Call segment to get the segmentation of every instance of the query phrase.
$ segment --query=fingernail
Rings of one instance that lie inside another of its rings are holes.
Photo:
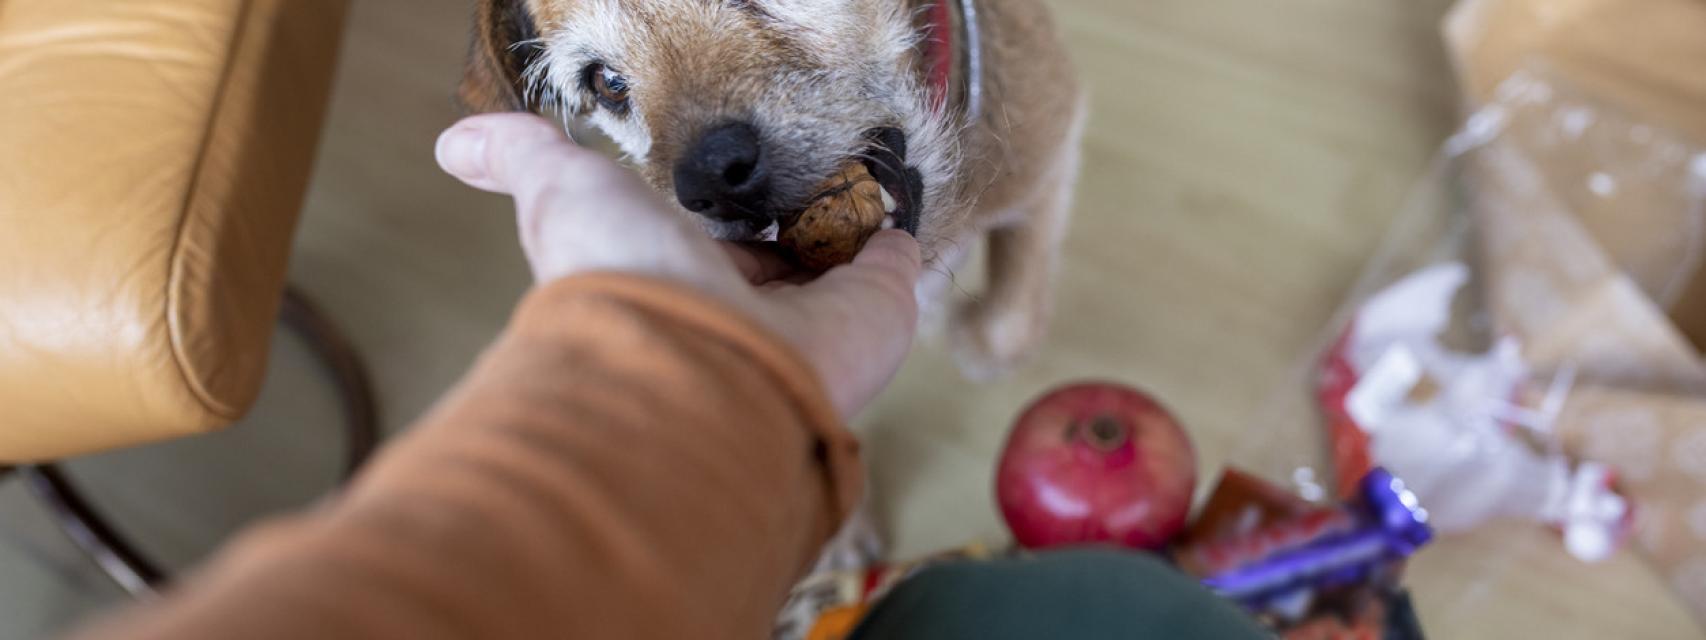
[[[437,141],[435,152],[437,160],[442,169],[451,174],[465,180],[477,179],[485,177],[485,149],[487,137],[484,131],[476,127],[458,125],[444,132]]]

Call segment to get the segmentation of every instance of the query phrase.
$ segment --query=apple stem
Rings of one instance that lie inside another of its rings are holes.
[[[1130,438],[1130,431],[1123,422],[1110,416],[1100,415],[1093,419],[1083,428],[1079,430],[1083,439],[1097,449],[1103,451],[1111,451],[1125,444]]]

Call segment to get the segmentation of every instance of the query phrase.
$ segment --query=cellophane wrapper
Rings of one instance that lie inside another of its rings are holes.
[[[1230,461],[1317,502],[1345,499],[1366,469],[1380,465],[1397,475],[1417,494],[1439,536],[1468,535],[1485,527],[1523,523],[1555,532],[1555,551],[1588,563],[1626,552],[1643,553],[1699,618],[1706,609],[1706,371],[1699,354],[1670,319],[1679,296],[1699,279],[1705,232],[1706,153],[1669,132],[1596,101],[1536,67],[1512,75],[1487,104],[1467,116],[1397,214],[1390,231],[1329,325],[1256,416]],[[1472,591],[1509,565],[1489,556],[1480,575],[1464,575],[1462,589]]]

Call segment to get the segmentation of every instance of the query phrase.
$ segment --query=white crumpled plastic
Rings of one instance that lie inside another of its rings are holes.
[[[1344,338],[1328,357],[1339,359],[1358,378],[1344,398],[1343,411],[1367,435],[1371,461],[1403,478],[1429,512],[1432,525],[1441,533],[1463,532],[1496,518],[1521,518],[1558,527],[1563,531],[1567,550],[1583,560],[1599,560],[1609,555],[1627,534],[1632,512],[1627,500],[1612,489],[1610,468],[1603,464],[1571,460],[1549,432],[1574,377],[1567,373],[1556,377],[1532,407],[1521,402],[1534,383],[1514,337],[1500,337],[1486,353],[1464,353],[1445,346],[1439,338],[1450,326],[1452,301],[1469,282],[1469,267],[1461,262],[1444,262],[1416,272],[1372,296],[1358,311]]]

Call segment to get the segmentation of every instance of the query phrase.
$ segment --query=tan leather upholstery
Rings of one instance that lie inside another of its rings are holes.
[[[311,165],[346,7],[346,0],[0,0],[0,462],[43,460],[195,433],[227,425],[243,414],[259,391],[295,223]]]

